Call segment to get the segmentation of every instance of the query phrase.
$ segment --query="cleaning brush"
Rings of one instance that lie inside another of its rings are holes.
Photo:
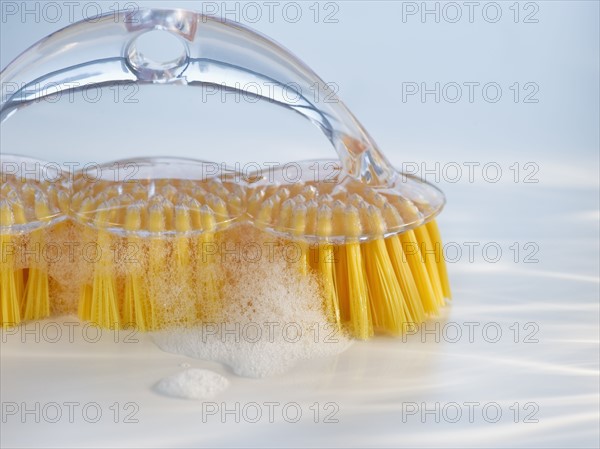
[[[94,21],[75,24],[54,34],[29,49],[2,72],[4,82],[24,87],[17,92],[1,98],[0,117],[4,121],[21,107],[47,95],[70,91],[77,85],[100,87],[125,81],[143,85],[211,86],[265,101],[302,115],[321,130],[338,155],[336,160],[293,163],[300,176],[291,180],[284,164],[265,174],[261,171],[251,174],[214,171],[216,164],[170,159],[141,159],[124,162],[140,168],[134,179],[123,181],[104,179],[82,171],[74,177],[70,202],[71,222],[80,239],[97,247],[97,258],[76,263],[79,316],[105,327],[133,326],[146,330],[218,320],[224,278],[220,270],[220,258],[227,256],[227,237],[240,244],[251,243],[243,232],[226,233],[238,223],[250,224],[298,250],[292,267],[301,275],[319,278],[322,306],[331,323],[363,340],[379,332],[395,335],[437,313],[451,296],[443,254],[441,238],[435,219],[445,205],[444,195],[428,182],[397,172],[358,120],[316,74],[284,48],[245,26],[189,11],[153,9],[106,14]],[[10,256],[2,267],[3,320],[15,319],[20,300],[27,303],[23,309],[28,317],[47,313],[45,272],[29,269],[23,274]],[[155,31],[173,36],[180,46],[170,61],[149,61],[138,38]],[[14,202],[2,202],[1,214],[8,230],[21,220]],[[27,201],[40,197],[34,209],[41,217],[47,213],[43,196],[36,194]],[[13,234],[2,231],[3,246],[12,243]],[[114,163],[98,167],[113,174]],[[164,124],[170,132],[180,124]],[[44,82],[51,82],[54,89],[43,89]]]
[[[48,243],[52,243],[51,234],[52,228],[56,229],[66,217],[65,213],[68,206],[68,193],[66,189],[66,181],[57,170],[49,170],[46,162],[14,155],[2,155],[0,174],[1,179],[0,194],[0,248],[1,252],[0,285],[0,322],[3,327],[16,325],[22,321],[40,319],[49,316],[51,311],[50,297],[51,291],[49,270],[52,263]]]

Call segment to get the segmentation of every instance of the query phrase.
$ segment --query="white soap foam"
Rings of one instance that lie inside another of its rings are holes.
[[[284,337],[280,327],[276,328],[270,336],[264,334],[257,342],[254,335],[250,339],[243,337],[237,341],[234,335],[223,330],[215,332],[215,327],[202,326],[174,331],[155,333],[154,338],[159,347],[165,351],[184,355],[195,358],[220,362],[230,366],[234,373],[240,376],[256,378],[266,377],[284,373],[293,367],[300,361],[318,357],[331,356],[341,353],[351,344],[351,340],[345,336],[332,334],[328,341],[316,339],[312,324],[308,324],[298,327],[293,327],[294,336]],[[300,330],[301,334],[299,340],[296,336],[296,330]],[[259,323],[252,323],[252,329],[258,328]],[[275,318],[270,322],[277,322]]]
[[[155,389],[160,393],[167,396],[189,399],[209,399],[214,397],[228,388],[229,382],[226,378],[213,371],[202,369],[188,369],[181,372],[163,379],[156,384]]]
[[[334,328],[328,321],[323,310],[323,299],[315,276],[301,274],[297,266],[287,264],[282,258],[264,258],[251,263],[246,261],[227,263],[228,276],[222,294],[223,316],[219,323],[206,323],[199,326],[166,330],[153,333],[154,341],[163,350],[196,358],[220,362],[230,366],[237,375],[256,378],[280,374],[288,370],[302,360],[339,354],[350,346],[352,339]],[[261,236],[253,235],[249,237],[260,242]]]

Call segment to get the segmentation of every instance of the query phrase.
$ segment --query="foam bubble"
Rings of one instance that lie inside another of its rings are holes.
[[[279,335],[276,330],[271,334],[272,338],[263,335],[260,340],[254,342],[254,335],[251,341],[242,336],[239,340],[223,326],[223,330],[215,332],[215,327],[203,325],[192,328],[166,331],[155,333],[153,338],[159,347],[165,351],[184,355],[195,358],[215,361],[226,364],[239,376],[255,378],[261,378],[281,374],[291,369],[301,361],[321,357],[337,355],[345,350],[351,344],[351,340],[344,335],[329,335],[316,341],[312,325],[305,325],[294,329],[302,329],[302,336],[298,339],[294,337],[290,338]],[[273,317],[271,322],[277,322]]]
[[[212,371],[203,369],[187,369],[181,372],[163,379],[156,384],[155,389],[160,393],[167,396],[189,399],[208,399],[216,396],[228,388],[229,382],[226,378]]]

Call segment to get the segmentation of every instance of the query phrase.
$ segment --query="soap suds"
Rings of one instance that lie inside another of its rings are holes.
[[[160,393],[167,396],[189,399],[209,399],[214,397],[228,388],[229,382],[226,378],[212,371],[203,369],[186,369],[186,370],[171,376],[164,378],[155,385],[155,389]]]
[[[302,360],[335,355],[343,352],[353,340],[330,323],[325,315],[318,281],[314,275],[301,273],[298,266],[285,260],[278,252],[266,256],[224,261],[223,266],[227,273],[227,281],[224,285],[222,295],[222,320],[195,326],[173,328],[153,333],[154,342],[165,351],[180,354],[195,358],[216,361],[228,365],[236,375],[257,378],[280,374],[288,370]],[[266,235],[248,227],[240,227],[245,240],[253,242],[254,247],[266,247]]]

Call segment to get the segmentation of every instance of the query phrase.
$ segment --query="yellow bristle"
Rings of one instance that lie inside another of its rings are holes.
[[[117,284],[114,267],[113,254],[111,250],[112,242],[111,236],[107,231],[103,229],[108,223],[108,219],[110,212],[109,204],[104,203],[98,211],[96,215],[96,225],[98,229],[97,238],[97,247],[100,252],[99,261],[95,263],[92,285],[90,309],[90,321],[95,323],[104,328],[119,328],[120,323],[118,305],[118,295]]]
[[[88,284],[84,284],[81,288],[78,305],[78,316],[80,320],[85,321],[90,321],[92,314],[91,310],[92,304],[92,300],[93,290],[92,286]]]
[[[407,321],[411,323],[421,323],[425,318],[425,311],[423,307],[422,298],[412,273],[408,262],[403,250],[400,238],[396,235],[384,239],[385,241],[391,265],[399,282],[405,302],[407,306]]]
[[[30,268],[28,274],[27,284],[25,288],[23,311],[23,320],[31,320],[40,319],[49,316],[50,312],[49,291],[49,282],[47,274],[44,270],[37,268]]]
[[[117,227],[121,225],[125,220],[126,211],[128,206],[132,203],[133,199],[129,194],[125,193],[126,194],[122,194],[117,198],[112,198],[109,203],[111,205],[111,209],[109,214],[108,221],[107,225]]]
[[[203,232],[200,237],[199,277],[201,281],[201,301],[199,305],[198,313],[201,318],[206,321],[214,320],[218,311],[220,286],[217,276],[216,269],[217,261],[213,250],[216,244],[215,233],[217,226],[216,218],[212,209],[206,205],[200,207],[200,211]]]
[[[334,272],[334,280],[339,304],[341,321],[345,322],[350,320],[350,314],[347,267],[346,259],[346,250],[344,244],[338,244],[334,246],[334,253],[336,261]],[[332,206],[332,231],[335,236],[339,236],[344,235],[344,229],[345,211],[343,203],[339,201],[331,202]]]
[[[91,284],[86,283],[81,286],[78,308],[78,317],[83,321],[90,321],[92,316],[92,303],[93,289]],[[85,216],[91,214],[96,204],[93,198],[87,198],[81,197],[81,201],[77,201],[78,206],[77,213],[81,216]],[[85,227],[82,232],[82,239],[84,244],[89,244],[96,241],[96,234],[90,227]],[[71,208],[75,208],[75,204],[71,203]]]
[[[50,313],[49,282],[47,270],[43,267],[39,266],[43,259],[41,252],[43,248],[43,230],[38,229],[31,232],[31,240],[30,240],[36,254],[28,271],[27,282],[24,293],[23,310],[22,316],[24,320],[33,320],[47,317]],[[36,192],[34,200],[34,209],[35,215],[38,220],[46,220],[50,215],[50,211],[47,197],[40,192]]]
[[[306,223],[305,230],[306,234],[311,236],[317,234],[317,227],[318,207],[318,203],[312,199],[307,202],[306,207]],[[331,227],[331,225],[328,226]]]
[[[149,206],[148,211],[148,230],[152,233],[160,233],[166,231],[166,221],[165,208],[163,203],[157,203]]]
[[[231,193],[232,194],[227,194],[227,205],[230,211],[231,215],[236,216],[243,212],[243,205],[242,200],[238,195]]]
[[[168,199],[161,195],[160,195],[153,198],[158,205],[159,202],[163,209],[162,213],[164,217],[164,230],[171,230],[174,222],[174,218],[175,210],[174,205]]]
[[[37,191],[35,186],[29,183],[27,183],[22,186],[21,191],[21,195],[23,203],[27,207],[33,207],[35,202],[35,198]]]
[[[273,217],[277,217],[278,221],[276,226],[276,230],[282,232],[289,232],[291,227],[292,214],[294,202],[290,199],[286,199],[278,210],[276,206],[280,203],[275,202],[273,210]]]
[[[306,223],[306,236],[314,236],[318,234],[317,223],[318,207],[319,209],[318,203],[314,200],[309,200],[307,204]],[[309,251],[308,262],[311,269],[318,270],[319,254],[319,249],[320,245],[317,243],[311,243],[309,246]]]
[[[254,192],[248,197],[247,204],[247,209],[249,214],[256,216],[259,209],[263,206],[265,202],[264,198],[266,193],[262,190],[257,190],[259,191]]]
[[[135,201],[141,201],[143,202],[147,200],[148,196],[148,190],[146,185],[140,182],[134,182],[136,183],[131,183],[130,192],[129,192]]]
[[[96,205],[96,201],[92,198],[86,198],[82,200],[78,213],[84,216],[88,214],[92,213]]]
[[[399,236],[393,235],[385,239],[391,263],[403,293],[407,306],[407,320],[412,324],[422,322],[425,318],[425,314],[422,298],[412,273]],[[385,200],[382,195],[376,194],[371,199],[382,211],[388,229],[395,229],[403,224],[403,220],[398,211],[388,203]]]
[[[127,208],[125,216],[124,227],[131,234],[127,239],[129,245],[133,248],[136,259],[127,265],[127,272],[125,279],[124,297],[122,315],[124,326],[131,326],[141,331],[152,330],[155,324],[154,309],[147,292],[147,288],[144,282],[143,267],[141,257],[141,242],[139,237],[135,233],[141,229],[142,224],[141,205],[132,205]]]
[[[425,314],[436,314],[439,308],[436,298],[426,266],[422,257],[420,249],[413,230],[410,230],[399,235],[400,240],[402,244],[403,251],[418,289]]]
[[[175,229],[178,234],[186,234],[191,231],[191,219],[189,211],[185,206],[179,205],[175,207]],[[180,250],[179,256],[185,255],[186,259],[186,263],[189,262],[189,248],[185,245],[179,245],[185,241],[183,240],[179,240],[177,245]]]
[[[21,292],[19,291],[18,270],[15,270],[14,263],[14,257],[16,249],[15,244],[11,235],[2,233],[0,236],[0,253],[2,260],[0,271],[0,322],[3,327],[13,326],[21,322],[20,312]],[[10,206],[7,202],[3,201],[0,204],[0,225],[3,227],[11,227],[14,223],[14,216]]]
[[[200,209],[201,205],[195,198],[190,198],[184,203],[189,210],[190,218],[192,223],[192,227],[196,230],[202,229],[202,217],[200,213]]]
[[[206,198],[208,205],[213,211],[215,216],[222,220],[229,216],[225,202],[217,196],[213,194],[208,194]]]
[[[283,202],[290,196],[289,191],[285,188],[281,189],[283,190],[277,192],[273,195],[265,197],[268,198],[263,202],[271,205],[271,214],[269,217],[269,221],[273,217],[279,217],[279,211],[281,208]]]
[[[12,202],[12,210],[14,218],[14,224],[17,225],[21,225],[26,223],[27,221],[26,216],[25,209],[20,201],[17,200]]]
[[[15,279],[17,296],[22,307],[25,289],[25,281],[26,283],[25,275],[28,271],[25,269],[15,269],[14,273]],[[19,198],[15,198],[15,201],[12,202],[12,209],[14,216],[14,225],[22,225],[27,223],[25,209]],[[15,252],[17,249],[15,246]]]
[[[273,214],[274,201],[272,199],[268,199],[257,208],[256,220],[258,227],[264,227],[265,225],[270,223],[272,218]]]
[[[307,185],[303,187],[301,191],[301,195],[309,201],[313,200],[316,198],[318,191],[315,186],[309,185]]]
[[[361,245],[363,258],[365,262],[365,267],[368,291],[374,326],[386,332],[393,334],[401,334],[406,321],[406,302],[391,261],[383,237],[379,237]],[[378,235],[383,236],[385,232],[385,225],[380,211],[371,205],[368,209],[368,214],[372,231]]]
[[[160,308],[159,306],[164,304],[161,297],[164,284],[164,279],[168,277],[169,266],[168,259],[168,250],[163,233],[166,229],[166,219],[165,208],[162,202],[157,202],[148,207],[148,218],[147,228],[152,234],[149,238],[148,271],[147,275],[150,292],[150,302],[153,306],[154,314],[154,323],[150,323],[151,328],[161,328],[163,324],[164,315],[169,311]]]
[[[431,241],[434,245],[436,252],[435,258],[438,270],[438,274],[441,282],[443,294],[445,298],[450,299],[451,297],[451,292],[448,277],[445,259],[444,259],[441,235],[437,224],[435,220],[432,220],[427,223],[426,227]]]
[[[191,275],[192,269],[192,264],[190,231],[192,230],[192,221],[188,208],[179,204],[175,210],[175,229],[177,233],[175,240],[175,268],[176,284],[180,291],[180,296],[184,298],[183,303],[187,312],[183,314],[186,318],[187,322],[192,322],[196,320],[196,307],[194,295],[195,291],[192,285],[192,279]]]
[[[74,211],[80,211],[83,202],[86,198],[85,193],[80,191],[81,192],[74,192],[70,199],[70,204],[67,204],[66,210],[70,209]],[[67,199],[68,201],[68,196]]]
[[[341,326],[341,320],[339,303],[335,285],[335,256],[333,244],[326,242],[319,244],[316,250],[317,262],[317,271],[320,275],[321,281],[323,286],[324,304],[327,317],[339,327]],[[332,219],[333,215],[330,207],[324,205],[317,211],[317,227],[316,231],[318,236],[325,239],[331,235],[332,229]]]
[[[436,300],[438,307],[442,307],[444,304],[444,295],[436,261],[438,251],[436,251],[434,246],[430,239],[428,232],[425,226],[421,226],[414,229],[416,238],[419,243],[420,250],[434,291]]]
[[[284,187],[277,191],[272,197],[274,202],[273,215],[275,217],[281,215],[280,209],[283,210],[283,206],[288,205],[289,208],[293,203],[289,200],[290,194],[289,189]],[[290,218],[285,216],[281,218],[283,218],[283,222],[285,222]],[[287,212],[291,213],[291,209],[288,209]]]
[[[47,206],[49,204],[58,205],[58,195],[59,191],[57,187],[55,185],[51,184],[47,186],[46,185],[45,192],[45,202]],[[46,210],[49,211],[49,210],[46,205]]]
[[[51,216],[51,213],[47,197],[40,192],[35,193],[35,201],[34,205],[35,215],[38,220],[42,221],[47,220],[47,218]]]
[[[348,283],[350,324],[354,335],[360,339],[366,339],[373,335],[373,329],[369,304],[365,268],[362,258],[360,244],[357,240],[361,233],[361,228],[359,214],[358,210],[353,206],[348,206],[345,212],[345,226],[347,241],[345,245],[347,277]]]
[[[58,194],[58,205],[61,211],[66,212],[64,211],[68,211],[69,207],[69,195],[67,191],[61,190]]]
[[[306,206],[301,203],[293,207],[292,216],[292,234],[301,238],[305,235],[306,225]],[[308,273],[309,265],[309,261],[308,246],[306,242],[299,239],[295,243],[299,251],[298,260],[298,266],[301,273],[305,275]]]
[[[178,189],[173,185],[178,181],[176,180],[163,180],[169,183],[167,184],[166,184],[160,188],[160,192],[162,196],[170,202],[172,203],[174,198],[177,194],[178,193]]]

